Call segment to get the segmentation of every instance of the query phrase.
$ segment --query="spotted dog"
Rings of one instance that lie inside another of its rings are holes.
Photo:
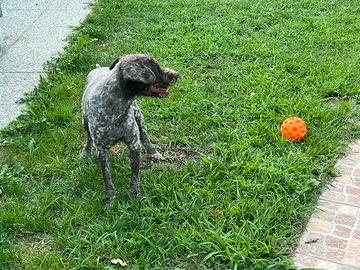
[[[141,145],[140,141],[144,146],[148,155],[155,159],[162,159],[161,155],[149,141],[144,124],[144,118],[135,100],[137,96],[160,97],[167,97],[169,93],[168,87],[176,82],[178,77],[178,73],[172,70],[160,67],[157,61],[150,56],[141,54],[133,54],[124,56],[115,60],[110,67],[102,67],[98,66],[88,74],[85,89],[82,100],[83,122],[87,137],[82,153],[83,156],[90,155],[94,149],[100,164],[106,193],[107,202],[111,205],[116,193],[115,188],[112,182],[109,164],[107,154],[107,150],[111,147],[120,142],[124,142],[127,146],[130,152],[131,168],[131,173],[130,190],[135,197],[140,196],[139,171]]]

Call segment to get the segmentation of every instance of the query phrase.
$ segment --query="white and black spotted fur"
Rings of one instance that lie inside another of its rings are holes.
[[[130,151],[131,169],[131,179],[130,190],[135,197],[138,197],[140,193],[139,184],[139,172],[140,154],[141,146],[140,141],[142,142],[148,154],[155,159],[160,159],[162,156],[149,141],[144,124],[144,120],[135,100],[136,96],[166,97],[168,94],[168,87],[176,82],[178,76],[177,72],[165,68],[161,68],[157,62],[151,57],[147,55],[136,54],[134,55],[126,55],[114,61],[110,68],[106,67],[98,67],[89,73],[85,89],[82,100],[83,118],[84,127],[87,134],[87,139],[82,154],[85,156],[91,154],[93,148],[96,152],[102,171],[107,200],[110,204],[115,196],[116,191],[111,179],[110,169],[107,154],[107,149],[119,142],[124,142],[128,147]]]

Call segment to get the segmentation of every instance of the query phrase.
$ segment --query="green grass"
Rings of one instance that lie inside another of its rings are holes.
[[[355,124],[359,116],[360,54],[360,6],[351,1],[307,0],[293,1],[289,0],[219,1],[212,0],[132,1],[100,0],[82,26],[76,30],[63,54],[48,65],[50,76],[41,81],[35,92],[26,98],[27,113],[1,132],[0,203],[0,269],[120,269],[110,264],[112,258],[121,258],[129,263],[128,269],[293,269],[291,257],[295,245],[320,193],[335,174],[334,163],[349,142],[360,135],[359,127]],[[141,99],[140,103],[152,141],[165,149],[190,149],[204,154],[197,160],[190,160],[185,164],[160,164],[141,171],[143,200],[135,201],[128,192],[130,169],[125,152],[111,158],[113,178],[119,194],[114,207],[108,211],[103,211],[104,192],[100,172],[95,160],[80,160],[79,155],[84,139],[84,132],[81,126],[80,102],[86,75],[97,64],[108,65],[119,55],[138,52],[151,54],[165,66],[178,70],[181,76],[168,99]],[[291,116],[301,117],[308,123],[309,133],[303,143],[284,142],[279,133],[279,126],[284,119]],[[334,98],[340,101],[337,106],[329,106],[327,101]]]

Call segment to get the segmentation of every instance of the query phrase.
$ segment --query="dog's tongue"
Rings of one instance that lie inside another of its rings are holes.
[[[168,88],[152,87],[151,87],[150,91],[153,93],[155,93],[162,97],[166,97],[169,95],[169,91]]]

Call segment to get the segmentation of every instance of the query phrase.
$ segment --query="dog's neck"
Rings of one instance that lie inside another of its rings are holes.
[[[113,104],[113,110],[114,118],[113,118],[115,122],[119,122],[123,121],[122,119],[126,118],[128,114],[129,110],[131,106],[135,100],[135,96],[131,97],[125,96],[121,89],[124,89],[124,85],[120,85],[119,82],[123,84],[122,74],[118,70],[117,65],[114,69],[110,70],[108,79],[106,84],[105,91],[108,91],[112,93],[112,100],[108,101]]]

